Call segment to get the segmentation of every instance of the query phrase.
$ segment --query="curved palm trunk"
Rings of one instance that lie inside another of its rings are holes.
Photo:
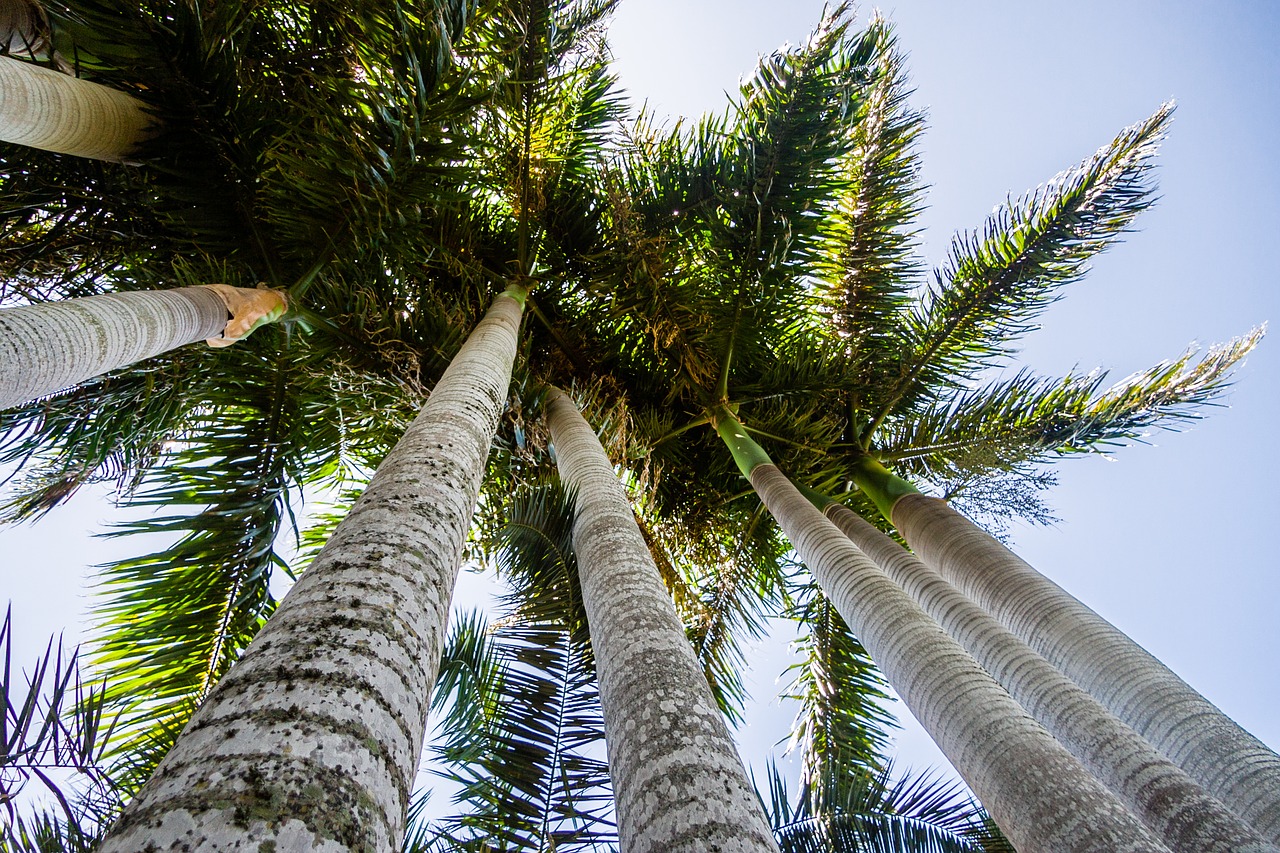
[[[1253,737],[1127,636],[1038,572],[940,499],[909,493],[892,504],[892,521],[920,558],[1145,738],[1207,791],[1249,822],[1266,839],[1280,846],[1280,756]]]
[[[721,411],[716,428],[756,491],[834,606],[863,643],[890,682],[1021,853],[1116,853],[1120,851],[1168,851],[1144,825],[1009,696],[976,661],[824,516],[787,479],[731,416]]]
[[[597,437],[567,395],[551,390],[548,419],[561,478],[575,493],[577,511],[572,537],[597,669],[622,852],[703,853],[707,851],[778,851],[757,795],[749,782],[729,732],[638,527],[623,488]]]
[[[6,57],[0,57],[0,140],[54,152],[101,160],[124,162],[144,138],[153,120],[143,103],[124,92]]]
[[[274,321],[284,314],[284,299],[278,292],[217,285],[203,285],[170,290],[118,293],[0,309],[0,409],[16,406],[132,363],[203,339],[221,347],[260,323]]]
[[[100,847],[101,853],[130,853],[141,850],[246,850],[389,851],[398,849],[403,836],[411,784],[417,768],[449,605],[490,445],[507,395],[522,307],[520,294],[499,296],[437,384],[423,410],[381,465],[360,499],[242,657],[194,715],[179,740]]]
[[[855,513],[837,502],[826,502],[823,513],[954,638],[1037,720],[1093,773],[1110,788],[1172,849],[1181,853],[1200,853],[1254,850],[1275,852],[1255,831],[1208,794],[1129,726],[1118,720],[1089,695],[913,555]]]

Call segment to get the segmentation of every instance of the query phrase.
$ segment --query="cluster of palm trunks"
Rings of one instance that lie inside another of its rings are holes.
[[[743,305],[722,338],[709,334],[713,371],[673,370],[669,400],[687,407],[717,437],[829,600],[1020,851],[1274,851],[1280,843],[1280,759],[1107,622],[1026,564],[963,515],[884,468],[871,440],[928,377],[923,363],[895,362],[900,382],[842,444],[846,477],[912,549],[830,496],[792,483],[751,436],[745,401],[765,383],[795,382],[794,375],[746,379],[784,344],[752,345],[736,335],[753,313],[769,311],[786,240],[766,245],[760,220],[749,223],[737,267],[765,297],[734,290]],[[424,405],[299,581],[202,702],[171,749],[102,842],[101,851],[236,849],[392,850],[402,841],[452,596],[495,440],[508,410],[514,367],[529,356],[521,321],[531,303],[543,314],[569,316],[582,295],[538,298],[556,258],[540,262],[532,243],[567,245],[572,227],[556,219],[546,165],[554,158],[525,132],[508,208],[518,269],[432,384]],[[577,404],[600,397],[576,362],[595,351],[558,338],[561,366],[525,372],[561,479],[573,501],[572,543],[598,680],[622,851],[775,851],[779,844],[738,756],[718,700],[689,641],[618,469]],[[316,270],[265,308],[223,286],[118,292],[0,310],[0,408],[20,411],[75,385],[201,340],[298,317]],[[21,57],[0,57],[0,105],[8,141],[70,155],[148,165],[136,146],[157,124],[153,106]],[[1094,251],[1127,221],[1151,141],[1168,115],[1164,110],[1082,166],[1077,197],[1034,195],[1025,222],[1072,206],[1066,244]],[[1199,362],[1147,377],[1146,410],[1124,410],[1138,395],[1060,384],[1044,392],[1094,426],[1110,417],[1126,430],[1148,412],[1205,399],[1253,338]],[[881,41],[850,35],[839,11],[805,48],[762,68],[760,86],[804,89],[804,74],[824,79],[889,62]],[[649,261],[654,282],[691,260],[661,255],[690,225],[675,225],[649,243],[634,238],[641,218],[617,182],[605,188],[634,274]],[[871,74],[866,104],[805,120],[830,123],[832,141],[892,99]],[[856,282],[844,281],[840,341],[859,340]],[[999,275],[991,271],[968,293],[1006,311]],[[711,216],[730,241],[744,218],[727,203]],[[949,346],[946,335],[930,339],[927,315],[916,348],[934,358]],[[962,291],[967,261],[997,263],[978,245],[950,271]],[[1036,452],[1088,440],[1078,422]],[[578,120],[603,91],[579,80]],[[541,95],[522,90],[513,97],[526,117]],[[643,331],[669,349],[677,335],[654,326]],[[837,162],[848,153],[833,142],[814,162]],[[956,308],[938,324],[952,334],[966,312]],[[791,241],[807,240],[796,217],[784,225]],[[874,369],[900,342],[856,364]],[[857,247],[851,227],[843,229],[847,263]],[[836,205],[831,217],[855,217],[859,207]],[[1026,245],[1002,247],[1025,265]],[[790,128],[810,141],[821,131]],[[786,221],[785,202],[768,214]]]

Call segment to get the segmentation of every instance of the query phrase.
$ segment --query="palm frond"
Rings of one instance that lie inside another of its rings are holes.
[[[153,751],[156,726],[174,732],[242,651],[276,603],[268,586],[274,569],[286,566],[275,550],[276,537],[290,517],[289,483],[298,481],[299,460],[286,438],[297,430],[299,411],[287,385],[288,360],[261,356],[246,348],[235,355],[240,370],[221,379],[220,404],[197,423],[185,440],[166,451],[159,467],[150,472],[124,504],[127,508],[171,513],[122,523],[110,536],[156,534],[168,540],[162,550],[110,564],[99,574],[95,636],[90,662],[108,681],[108,701],[121,709],[121,731],[114,748],[122,756],[139,747]],[[174,512],[184,506],[194,508],[190,513]]]
[[[1010,202],[989,218],[982,232],[957,236],[947,264],[935,274],[935,284],[910,323],[903,343],[909,350],[896,379],[888,383],[861,438],[866,447],[879,424],[894,410],[905,410],[930,389],[956,386],[1008,354],[1016,338],[1033,328],[1034,317],[1057,297],[1061,288],[1083,276],[1092,257],[1118,240],[1138,214],[1153,204],[1152,160],[1171,118],[1173,106],[1167,103],[1146,120],[1129,128],[1075,169],[1061,174],[1023,199]]]
[[[811,584],[797,589],[799,601],[788,614],[808,631],[793,643],[802,658],[787,669],[794,677],[783,695],[799,703],[787,748],[800,751],[801,781],[819,794],[824,792],[818,781],[842,775],[875,774],[885,765],[891,730],[898,725],[884,705],[888,698],[886,683],[860,642],[853,636],[828,599]]]
[[[917,141],[924,128],[924,115],[910,107],[904,57],[889,23],[877,17],[871,21],[866,38],[876,43],[875,77],[859,107],[858,123],[853,127],[853,149],[841,159],[847,187],[840,195],[838,207],[824,221],[827,260],[818,267],[826,283],[825,301],[839,335],[845,340],[862,381],[895,373],[901,356],[897,328],[905,319],[910,297],[922,274],[922,262],[918,255],[916,221],[924,206]]]
[[[958,783],[941,781],[927,773],[893,780],[891,766],[882,770],[827,777],[815,783],[827,789],[822,796],[815,796],[814,785],[804,785],[793,803],[776,766],[769,767],[770,796],[765,802],[782,853],[973,853],[1013,853],[1013,849],[978,805],[965,795]]]
[[[122,803],[121,794],[103,759],[116,721],[107,714],[103,686],[85,682],[79,664],[78,649],[65,656],[60,640],[56,647],[52,639],[32,668],[21,674],[12,667],[12,611],[9,607],[0,628],[0,769],[0,805],[8,817],[0,831],[0,846],[7,850],[87,850],[118,814]],[[54,810],[24,814],[19,809],[18,797],[33,780],[56,805]]]
[[[1101,450],[1142,439],[1154,428],[1174,429],[1187,420],[1197,418],[1229,387],[1232,371],[1260,340],[1266,329],[1262,327],[1214,348],[1198,358],[1195,348],[1102,390],[1107,374],[1101,371],[1055,379],[1038,378],[1026,371],[937,403],[908,419],[896,420],[883,428],[880,455],[899,469],[931,482],[979,477],[1057,455]]]
[[[455,800],[467,809],[438,823],[437,834],[466,849],[478,842],[495,843],[508,850],[585,849],[608,839],[612,833],[611,815],[612,799],[602,754],[603,729],[589,651],[560,624],[527,621],[515,614],[489,632],[473,618],[455,626],[437,694],[438,701],[451,691],[463,699],[447,717],[448,738],[436,748],[447,769],[441,772],[462,788]]]

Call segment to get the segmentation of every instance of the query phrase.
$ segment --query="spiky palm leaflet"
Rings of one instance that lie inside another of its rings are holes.
[[[1013,849],[984,812],[953,783],[947,784],[927,773],[893,779],[892,767],[876,772],[834,772],[803,784],[793,796],[775,766],[768,771],[768,796],[765,801],[783,853],[855,853],[895,853],[907,850],[934,853],[1012,853]]]

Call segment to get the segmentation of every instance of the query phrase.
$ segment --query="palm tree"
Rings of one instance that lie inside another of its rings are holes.
[[[1079,278],[1088,259],[1111,243],[1150,202],[1150,158],[1171,112],[1165,106],[1077,168],[993,217],[982,234],[958,239],[951,262],[922,300],[915,296],[917,270],[908,233],[916,195],[911,145],[920,121],[904,107],[900,63],[891,45],[879,52],[878,88],[859,107],[853,146],[842,132],[830,149],[814,123],[806,126],[808,162],[789,162],[763,146],[741,160],[719,125],[666,134],[641,130],[626,172],[627,202],[613,215],[661,238],[628,240],[611,263],[625,272],[603,289],[612,308],[599,356],[629,388],[631,404],[658,399],[641,456],[652,467],[667,461],[723,484],[702,495],[678,478],[659,484],[655,502],[688,515],[707,513],[736,496],[722,466],[692,430],[728,408],[751,412],[751,431],[783,441],[793,466],[821,483],[845,483],[878,457],[931,475],[960,492],[1005,474],[1016,480],[1044,457],[1132,438],[1144,427],[1185,413],[1220,392],[1230,367],[1257,342],[1255,332],[1197,362],[1190,354],[1104,392],[1101,375],[1040,379],[1027,374],[975,388],[979,371],[997,362],[1061,286]],[[740,120],[754,128],[772,128],[750,110],[794,106],[814,54],[797,51],[790,64],[776,59],[757,88],[745,87]],[[1012,507],[1022,495],[1006,491],[996,499]],[[836,322],[816,322],[822,312]]]
[[[572,541],[597,668],[621,844],[625,850],[778,850],[717,704],[705,680],[613,468],[591,427],[563,391],[549,390],[547,418],[560,474],[577,507]],[[679,793],[672,797],[672,780],[680,780]]]
[[[827,470],[832,482],[855,482],[888,519],[891,502],[916,489],[884,471],[881,462],[903,475],[935,483],[941,493],[960,498],[990,472],[1004,472],[1008,487],[984,491],[1006,506],[1028,503],[1029,468],[1037,460],[1138,437],[1143,430],[1206,400],[1221,388],[1227,366],[1236,363],[1260,339],[1258,330],[1211,353],[1194,365],[1190,354],[1158,366],[1100,395],[1101,375],[1047,381],[1024,374],[974,389],[982,371],[1003,361],[1043,307],[1085,271],[1088,259],[1116,239],[1150,202],[1150,158],[1172,111],[1168,104],[1075,168],[990,218],[982,231],[956,238],[948,265],[937,272],[929,297],[904,311],[902,270],[910,271],[910,253],[858,230],[880,234],[900,228],[899,209],[913,198],[901,188],[888,187],[848,229],[849,258],[860,259],[866,246],[889,245],[890,253],[882,262],[849,267],[849,280],[837,284],[828,303],[852,346],[855,371],[878,380],[848,394],[847,450],[843,473]],[[899,504],[893,522],[923,558],[1179,765],[1202,786],[1247,819],[1275,844],[1280,759],[1109,625],[1026,567],[997,571],[995,565],[1013,566],[1005,548],[935,501],[913,497]],[[944,516],[964,541],[984,544],[986,553],[970,552],[963,568],[952,551],[944,558],[937,539],[924,542],[921,521],[906,518],[928,506],[935,538]],[[1084,651],[1085,638],[1106,633],[1113,652]],[[1102,660],[1121,660],[1106,678],[1097,672]],[[1204,723],[1199,735],[1185,731],[1192,718]],[[1173,696],[1181,711],[1164,713]],[[1131,694],[1149,688],[1143,700]]]
[[[348,849],[389,849],[403,838],[411,785],[417,766],[454,582],[516,350],[522,293],[501,295],[441,378],[419,416],[383,462],[359,500],[238,662],[210,693],[147,784],[139,792],[99,849],[124,851],[184,841],[217,849],[245,843],[288,844],[304,838],[333,840]]]
[[[833,774],[804,785],[793,800],[776,766],[769,766],[767,808],[783,853],[853,852],[886,853],[909,850],[930,850],[942,853],[977,851],[984,853],[1012,853],[1013,848],[986,815],[962,794],[959,783],[945,784],[927,774],[892,780],[891,767],[877,773]]]
[[[1262,838],[1152,747],[1145,739],[1114,717],[1086,692],[1001,626],[998,622],[881,531],[842,505],[814,492],[808,498],[859,548],[952,636],[1042,725],[1175,850],[1192,851],[1267,848]]]

